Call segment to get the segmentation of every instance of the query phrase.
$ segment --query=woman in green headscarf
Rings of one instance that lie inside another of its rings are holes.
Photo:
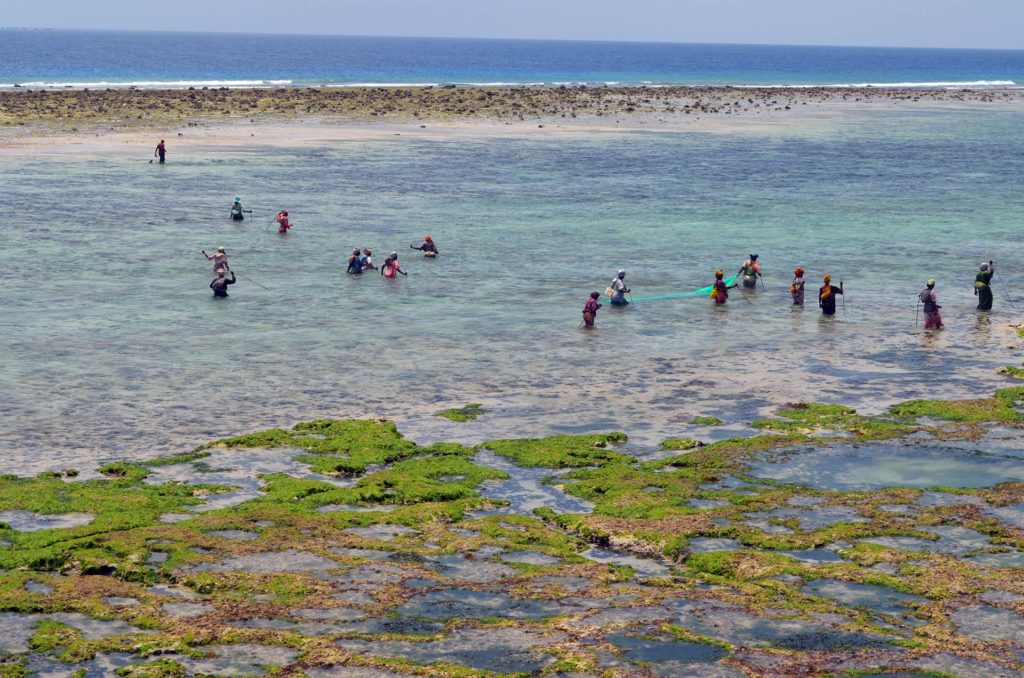
[[[975,289],[975,293],[978,298],[978,304],[977,309],[984,311],[991,311],[993,302],[993,295],[991,287],[991,282],[995,272],[994,263],[991,261],[980,264],[980,271],[976,276]]]

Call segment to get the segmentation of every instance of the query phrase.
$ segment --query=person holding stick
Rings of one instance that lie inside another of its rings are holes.
[[[824,284],[819,290],[819,305],[824,316],[834,316],[836,309],[836,295],[844,295],[843,285],[843,281],[840,281],[840,286],[837,288],[831,285],[831,275],[826,274],[823,280]]]
[[[992,292],[991,283],[995,273],[994,263],[991,260],[987,263],[980,263],[980,272],[976,275],[975,288],[975,294],[978,298],[978,303],[977,310],[982,311],[991,311],[994,299],[994,296]]]
[[[214,262],[213,271],[216,274],[229,269],[228,259],[224,246],[220,246],[214,254],[208,254],[202,249],[202,253],[205,258]]]
[[[222,268],[218,273],[218,277],[210,283],[209,287],[213,290],[213,296],[219,298],[224,298],[228,297],[228,286],[237,283],[236,274],[232,270],[230,280],[226,276],[225,272]]]
[[[934,290],[936,282],[932,279],[929,279],[926,284],[926,288],[919,294],[919,301],[923,304],[925,319],[925,329],[935,329],[940,330],[944,328],[940,312],[941,306],[937,304],[937,297]]]

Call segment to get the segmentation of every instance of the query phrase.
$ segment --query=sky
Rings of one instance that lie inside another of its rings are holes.
[[[1024,49],[1024,0],[276,0],[0,0],[0,27],[202,31],[357,35],[743,43]]]

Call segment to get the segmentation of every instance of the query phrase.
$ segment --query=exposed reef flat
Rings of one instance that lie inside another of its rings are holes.
[[[762,434],[713,442],[672,440],[659,449],[639,449],[622,432],[493,441],[470,447],[455,443],[415,444],[385,420],[322,420],[220,440],[181,455],[142,463],[112,463],[97,469],[0,480],[0,676],[61,670],[139,676],[219,675],[398,676],[563,675],[587,676],[1020,675],[1024,657],[1024,387],[969,401],[910,401],[870,418],[836,405],[793,404],[752,425]]]
[[[154,129],[239,120],[307,118],[329,118],[352,122],[385,121],[441,122],[468,121],[492,122],[596,120],[614,124],[616,116],[654,123],[671,119],[728,116],[793,115],[815,108],[846,108],[876,105],[925,106],[1017,104],[1024,95],[1016,89],[903,89],[676,87],[378,87],[243,89],[214,88],[163,90],[131,89],[80,90],[16,88],[0,92],[0,126],[49,126],[67,132],[73,124],[103,130]]]

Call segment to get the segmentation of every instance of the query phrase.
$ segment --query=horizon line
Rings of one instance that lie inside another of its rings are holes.
[[[146,29],[102,28],[73,28],[0,26],[0,31],[83,32],[182,34],[294,37],[327,38],[401,39],[418,40],[454,40],[508,42],[594,43],[623,44],[729,46],[786,47],[865,49],[986,51],[1009,52],[1024,52],[1024,47],[947,47],[906,45],[781,43],[769,42],[724,42],[700,41],[632,40],[569,38],[488,37],[407,35],[385,35],[324,33],[243,31]]]

